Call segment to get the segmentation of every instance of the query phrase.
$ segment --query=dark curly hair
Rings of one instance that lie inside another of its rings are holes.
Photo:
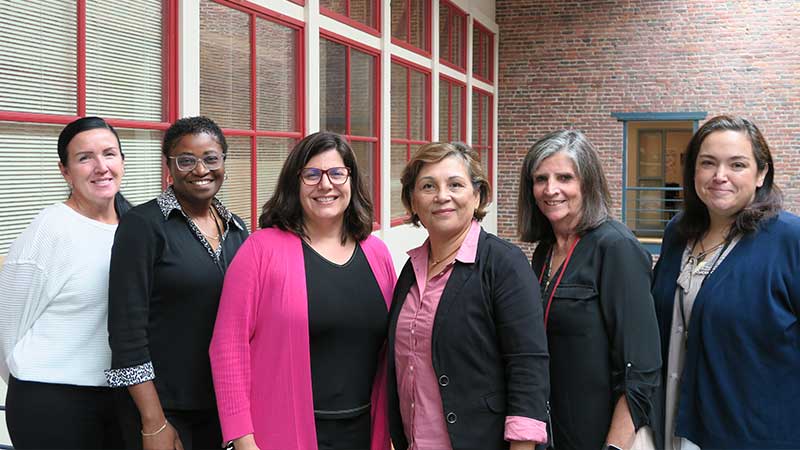
[[[228,146],[224,134],[218,125],[210,118],[203,116],[197,116],[183,118],[176,121],[166,130],[162,143],[162,153],[165,157],[169,156],[170,151],[175,147],[182,137],[189,135],[196,135],[205,133],[213,137],[221,147],[224,154],[227,154]]]

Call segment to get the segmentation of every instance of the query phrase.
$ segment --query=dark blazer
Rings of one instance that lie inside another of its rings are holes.
[[[547,330],[550,358],[551,392],[550,404],[555,448],[562,450],[600,449],[605,442],[615,406],[621,396],[625,394],[634,425],[638,428],[647,424],[655,388],[659,381],[660,357],[659,339],[653,302],[650,292],[652,259],[625,225],[613,220],[608,220],[581,237],[554,296],[548,319]],[[542,242],[534,253],[532,264],[535,274],[543,272],[551,244]],[[552,268],[553,282],[543,296],[547,303],[559,272],[558,268]]]
[[[454,450],[506,450],[510,444],[504,440],[505,416],[519,416],[547,421],[548,375],[548,356],[538,284],[522,251],[513,245],[481,230],[475,262],[468,264],[456,261],[435,314],[432,341],[432,365],[440,381],[439,386],[449,436]],[[405,450],[408,446],[402,422],[396,381],[394,348],[397,319],[411,287],[417,280],[409,260],[402,271],[395,289],[390,315],[388,347],[388,389],[390,432],[396,450]]]
[[[745,235],[707,279],[698,293],[691,311],[685,363],[681,378],[675,433],[706,449],[796,449],[800,448],[800,323],[800,217],[782,211],[778,216],[764,221],[758,231]],[[660,259],[656,267],[653,290],[664,358],[668,355],[676,286],[686,242],[678,232],[675,218],[665,230]],[[663,448],[665,431],[664,390],[663,386],[658,392],[658,406],[652,413],[657,448]]]

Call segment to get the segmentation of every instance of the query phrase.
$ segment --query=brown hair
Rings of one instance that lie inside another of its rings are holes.
[[[318,132],[305,137],[289,153],[278,178],[276,189],[270,199],[264,204],[259,221],[259,228],[276,227],[305,238],[304,216],[300,200],[300,183],[299,172],[312,157],[329,150],[336,150],[340,155],[345,165],[350,170],[351,196],[350,204],[345,211],[341,238],[343,243],[350,237],[358,242],[366,239],[372,231],[373,217],[373,206],[359,170],[354,152],[346,140],[338,134],[327,132]]]
[[[720,131],[737,131],[749,137],[758,173],[767,170],[762,187],[757,187],[753,201],[736,214],[736,218],[730,230],[730,237],[755,231],[761,221],[777,215],[782,208],[782,195],[780,189],[774,183],[774,165],[769,147],[763,135],[753,122],[741,117],[722,115],[710,119],[695,132],[687,147],[683,178],[684,211],[678,220],[678,230],[686,240],[699,240],[710,226],[710,217],[706,206],[697,195],[695,181],[696,161],[704,140],[712,133]]]
[[[401,179],[402,190],[401,197],[404,206],[410,217],[407,222],[416,226],[420,224],[418,215],[412,211],[411,201],[415,183],[418,175],[426,164],[435,164],[450,156],[456,157],[463,161],[466,166],[470,180],[474,189],[480,193],[480,199],[479,204],[473,215],[476,220],[481,221],[486,216],[486,208],[491,201],[491,187],[483,171],[477,152],[465,144],[461,143],[453,143],[433,142],[423,146],[417,150],[402,172]]]

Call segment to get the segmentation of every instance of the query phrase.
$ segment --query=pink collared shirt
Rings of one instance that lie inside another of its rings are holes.
[[[446,424],[436,375],[432,363],[432,336],[435,315],[443,292],[454,267],[453,261],[439,274],[428,280],[428,255],[429,241],[408,252],[417,282],[410,288],[398,318],[395,342],[395,358],[400,408],[405,434],[409,442],[409,450],[452,450]],[[547,442],[546,423],[526,417],[507,416],[505,427],[505,439],[509,441],[530,441]],[[455,258],[462,263],[474,263],[477,255],[477,249],[481,228],[477,221],[473,221],[470,229]]]

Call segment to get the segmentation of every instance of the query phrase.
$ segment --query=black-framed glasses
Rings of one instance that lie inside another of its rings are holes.
[[[177,167],[179,171],[188,172],[194,170],[199,161],[202,161],[205,166],[208,170],[216,170],[221,168],[226,158],[226,153],[210,153],[200,158],[198,158],[193,155],[188,154],[184,154],[176,156],[169,156],[168,159],[174,159]]]
[[[304,184],[311,186],[319,184],[322,179],[323,175],[327,175],[330,182],[335,185],[342,185],[347,181],[350,175],[350,169],[347,167],[334,167],[324,170],[317,168],[305,168],[300,171],[299,175]]]

